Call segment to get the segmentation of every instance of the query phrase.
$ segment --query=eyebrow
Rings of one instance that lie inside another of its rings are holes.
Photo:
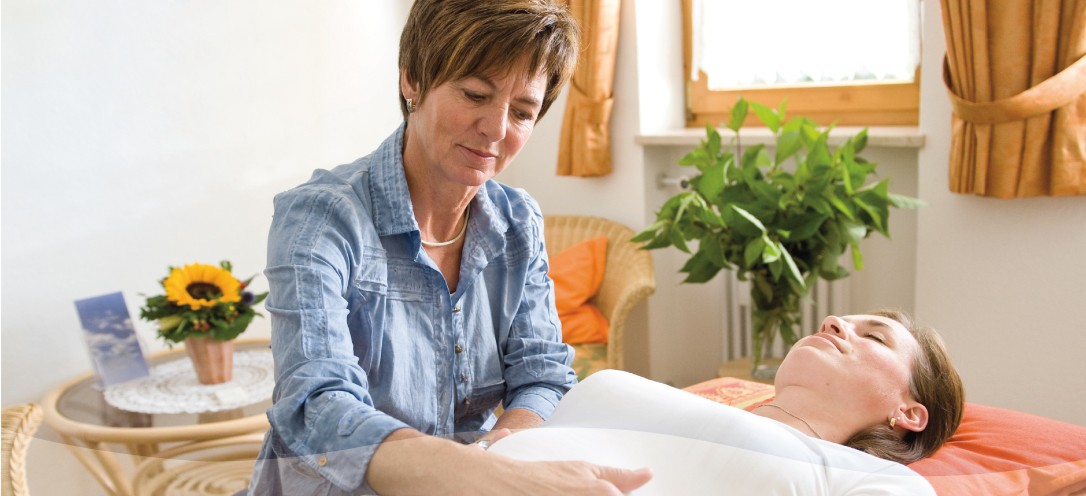
[[[533,106],[541,106],[541,101],[535,98],[523,96],[514,98],[514,100],[518,101],[525,104]],[[497,91],[497,85],[493,81],[493,80],[486,76],[473,76],[486,84],[493,91]]]

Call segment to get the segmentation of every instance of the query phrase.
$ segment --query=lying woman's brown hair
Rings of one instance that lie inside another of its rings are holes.
[[[910,384],[910,392],[914,399],[927,408],[929,421],[922,432],[910,432],[900,437],[887,423],[873,426],[861,431],[848,440],[845,445],[884,459],[909,464],[934,454],[953,434],[961,422],[964,406],[965,393],[961,380],[952,363],[943,341],[939,334],[930,327],[918,327],[905,312],[890,309],[871,312],[870,315],[882,316],[899,322],[912,334],[919,344],[919,351],[914,361]]]

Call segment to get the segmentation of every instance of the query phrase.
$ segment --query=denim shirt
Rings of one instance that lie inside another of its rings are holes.
[[[452,295],[437,265],[426,255],[412,207],[402,162],[403,124],[375,152],[352,163],[314,173],[309,182],[276,196],[268,247],[269,296],[264,306],[271,316],[275,376],[274,405],[266,412],[271,424],[250,487],[252,494],[351,494],[372,492],[363,479],[376,447],[394,430],[410,427],[427,434],[468,440],[493,426],[495,406],[526,409],[546,419],[566,391],[576,383],[572,348],[562,343],[543,235],[543,220],[538,205],[524,191],[487,181],[472,198],[458,286]]]

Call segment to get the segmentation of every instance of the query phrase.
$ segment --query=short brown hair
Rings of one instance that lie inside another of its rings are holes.
[[[875,425],[861,431],[848,440],[845,445],[885,459],[908,464],[932,455],[951,437],[961,423],[965,396],[963,384],[951,361],[942,338],[933,328],[916,325],[906,312],[894,309],[881,309],[869,314],[885,317],[899,322],[912,334],[920,346],[914,360],[909,386],[911,396],[928,409],[928,424],[922,432],[910,432],[900,437],[886,424]]]
[[[580,32],[575,20],[559,0],[415,0],[400,39],[399,66],[410,82],[419,86],[421,102],[429,90],[444,83],[475,75],[508,74],[524,56],[528,56],[528,74],[533,77],[543,70],[547,75],[547,86],[537,120],[543,116],[573,74],[578,56]],[[406,100],[400,94],[401,110],[406,121],[408,114]]]

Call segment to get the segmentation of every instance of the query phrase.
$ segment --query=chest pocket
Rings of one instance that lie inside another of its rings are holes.
[[[429,293],[426,286],[426,270],[421,267],[415,266],[409,261],[400,261],[395,259],[367,258],[365,268],[359,275],[355,283],[357,289],[370,299],[374,296],[380,296],[395,301],[404,301],[423,302],[428,300]]]

